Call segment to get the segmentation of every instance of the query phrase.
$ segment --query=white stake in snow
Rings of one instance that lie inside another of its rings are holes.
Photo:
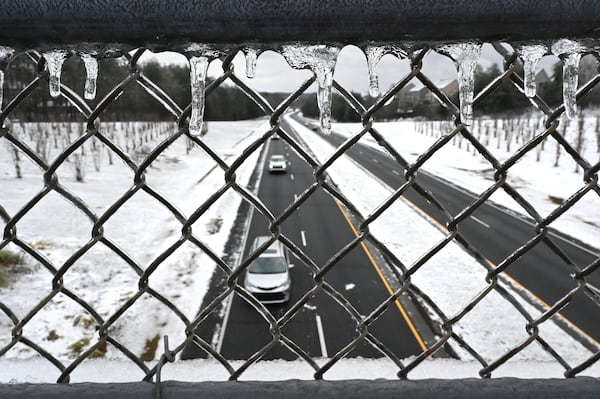
[[[190,134],[193,136],[200,136],[201,134],[204,114],[205,102],[205,84],[209,61],[207,57],[203,56],[193,56],[189,58],[191,87],[192,107],[189,128]]]
[[[48,70],[50,75],[49,80],[49,90],[51,97],[58,97],[60,94],[60,78],[63,64],[67,57],[67,52],[63,50],[52,50],[43,53],[44,58],[46,59]]]
[[[256,49],[250,48],[245,48],[244,50],[246,62],[246,76],[250,79],[254,78],[256,73],[257,51]]]
[[[481,44],[468,42],[443,46],[440,50],[448,55],[453,59],[458,70],[458,76],[459,96],[461,121],[464,125],[471,126],[473,115],[472,107],[474,88],[474,74],[481,51]]]
[[[578,83],[578,71],[579,63],[584,47],[577,42],[567,39],[560,39],[552,45],[552,53],[558,56],[563,61],[563,100],[567,117],[570,121],[575,118],[577,113],[576,99],[576,95]]]
[[[86,71],[86,78],[84,90],[84,98],[88,100],[94,99],[96,95],[97,80],[98,72],[98,62],[95,54],[87,53],[83,53],[79,55],[84,63]]]
[[[525,45],[520,48],[521,57],[524,63],[524,91],[527,97],[534,97],[536,94],[536,67],[539,61],[548,51],[547,47],[543,45]]]
[[[316,76],[318,86],[317,99],[320,112],[320,124],[322,134],[329,134],[331,131],[331,111],[332,95],[333,73],[340,48],[324,45],[284,45],[282,53],[291,67],[297,69],[303,69],[307,68],[311,69]]]
[[[0,109],[2,108],[3,96],[3,89],[4,75],[9,62],[15,52],[14,49],[4,46],[0,46]]]
[[[379,62],[385,53],[385,48],[380,46],[370,45],[365,48],[365,54],[367,58],[367,62],[369,77],[369,95],[374,98],[380,96],[378,74],[377,76],[376,68]]]

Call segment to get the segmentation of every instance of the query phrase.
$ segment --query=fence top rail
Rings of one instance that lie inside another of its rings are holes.
[[[129,43],[137,46],[147,44],[157,46],[187,41],[210,43],[267,42],[290,41],[333,41],[346,43],[367,41],[408,40],[516,40],[597,37],[600,26],[600,0],[559,0],[551,1],[511,0],[502,1],[492,0],[340,0],[332,1],[312,0],[148,0],[142,1],[124,0],[4,0],[0,9],[0,45],[32,46],[82,43]]]

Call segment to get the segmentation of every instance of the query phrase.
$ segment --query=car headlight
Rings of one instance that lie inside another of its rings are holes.
[[[246,288],[248,290],[253,291],[258,289],[258,287],[257,287],[248,281],[244,281],[244,288]]]
[[[290,287],[290,281],[288,278],[284,283],[276,287],[276,289],[283,290],[288,290]]]

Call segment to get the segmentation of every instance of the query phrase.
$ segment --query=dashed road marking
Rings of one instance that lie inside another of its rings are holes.
[[[302,229],[301,232],[301,237],[303,246],[307,246],[306,236],[304,231]]]
[[[326,345],[321,317],[317,314],[315,315],[316,321],[317,329],[322,356],[323,358],[327,358],[328,356]]]
[[[490,228],[490,225],[484,222],[478,218],[473,216],[471,216],[472,219],[482,225],[487,228]]]

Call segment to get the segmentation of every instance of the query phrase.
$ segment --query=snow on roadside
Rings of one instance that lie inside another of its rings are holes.
[[[209,156],[196,147],[187,156],[185,138],[181,137],[165,150],[147,170],[145,175],[146,183],[162,195],[187,218],[213,193],[225,184],[223,172]],[[176,243],[181,236],[181,223],[157,200],[140,189],[103,226],[103,236],[122,249],[144,269],[149,267],[158,255]],[[64,274],[64,286],[88,303],[106,320],[137,294],[139,277],[131,267],[102,243],[97,243]],[[87,217],[56,193],[51,193],[34,206],[17,225],[17,236],[33,246],[57,268],[89,241],[92,224]],[[97,342],[96,324],[88,312],[65,295],[59,292],[24,326],[23,335],[66,363]],[[188,319],[192,320],[200,305],[215,266],[207,255],[187,241],[159,266],[149,279],[149,286],[177,306]],[[138,356],[143,354],[148,362],[157,358],[161,352],[148,347],[153,338],[169,335],[173,347],[185,337],[184,324],[163,304],[148,294],[143,294],[109,329],[110,335]],[[57,170],[60,183],[83,200],[96,215],[101,215],[133,185],[133,172],[119,160],[109,165],[105,154],[101,173],[87,172],[84,183],[75,182],[70,163],[66,163]],[[8,287],[0,289],[0,300],[21,318],[51,293],[52,274],[29,256],[25,256],[25,263],[16,269]],[[14,167],[8,152],[9,146],[0,148],[0,183],[3,187],[0,203],[10,215],[14,214],[42,188],[42,173],[31,161],[22,160],[23,179],[14,179]],[[192,227],[193,233],[219,256],[223,255],[224,246],[234,221],[241,197],[229,189]],[[264,120],[239,122],[210,122],[209,133],[202,139],[228,164],[266,129]],[[236,172],[238,184],[247,185],[259,154],[256,150]],[[2,356],[7,360],[28,358],[36,354],[23,344],[18,344]],[[10,342],[12,322],[0,311],[0,348]],[[110,345],[99,349],[98,356],[108,359],[124,359],[125,355]],[[21,251],[11,244],[8,249]],[[170,132],[177,128],[171,124]]]
[[[487,286],[485,269],[453,241],[432,258],[413,275],[412,282],[432,298],[447,316],[453,316],[461,310]],[[456,332],[489,362],[503,355],[528,338],[525,328],[526,320],[513,306],[493,290],[472,310],[453,327]],[[417,213],[405,202],[397,201],[369,226],[370,232],[387,246],[405,265],[410,265],[445,237],[441,232]],[[380,183],[347,157],[343,155],[328,168],[328,173],[339,189],[357,208],[366,217],[394,192]],[[591,353],[552,322],[541,324],[540,334],[558,353],[574,365],[590,357]],[[310,129],[288,117],[288,121],[308,145],[320,162],[324,162],[333,152],[334,148]],[[538,344],[533,343],[516,355],[512,360],[545,362],[552,359]],[[535,318],[540,312],[524,302],[527,311]],[[469,354],[460,351],[462,359],[469,360]]]
[[[532,204],[542,217],[548,216],[558,205],[555,201],[565,200],[585,185],[581,169],[575,173],[575,164],[569,155],[563,153],[559,160],[559,167],[553,167],[556,160],[556,145],[554,139],[548,138],[544,144],[544,150],[540,152],[540,162],[536,161],[536,150],[530,151],[508,171],[507,180],[522,196]],[[463,140],[460,148],[450,143],[441,148],[422,166],[423,170],[447,180],[476,194],[483,192],[494,184],[492,165],[481,156],[469,151],[467,141]],[[409,162],[413,162],[438,139],[437,132],[448,133],[448,127],[441,127],[439,122],[433,122],[433,133],[426,130],[425,134],[419,134],[417,124],[422,122],[408,120],[392,122],[376,122],[375,127],[392,146]],[[599,198],[595,193],[589,192],[574,206],[552,223],[551,227],[587,243],[595,248],[600,248],[600,212],[597,212]],[[507,144],[500,124],[495,138],[486,136],[491,134],[493,121],[487,120],[476,125],[486,134],[480,133],[474,126],[474,134],[480,134],[480,142],[490,141],[486,147],[501,163],[511,157],[521,145],[514,133]],[[596,117],[585,117],[583,125],[585,133],[581,152],[584,158],[593,165],[598,160],[596,126]],[[524,209],[501,189],[491,196],[490,200],[525,215]],[[334,132],[349,136],[361,131],[363,125],[356,123],[334,123],[332,128]],[[576,124],[571,123],[567,125],[565,135],[570,143],[576,142]],[[369,134],[360,141],[381,151],[381,148]],[[509,143],[512,151],[506,151]]]

